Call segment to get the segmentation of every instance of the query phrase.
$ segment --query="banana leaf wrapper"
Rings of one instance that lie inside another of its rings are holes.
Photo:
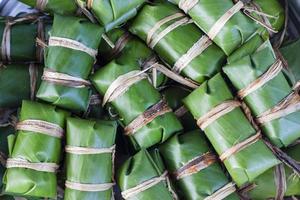
[[[142,68],[144,68],[143,64],[152,58],[156,57],[152,50],[141,40],[128,32],[122,29],[113,29],[106,34],[110,43],[109,45],[107,40],[102,39],[100,44],[99,53],[105,64],[114,59],[119,63],[125,64],[129,64],[138,65]],[[146,73],[148,73],[152,80],[154,86],[158,87],[166,83],[168,79],[161,73],[158,71],[150,70]]]
[[[95,61],[93,57],[87,53],[82,51],[64,47],[62,46],[48,46],[45,53],[46,54],[45,67],[46,68],[55,72],[65,74],[77,78],[87,80]],[[86,19],[74,17],[70,17],[55,15],[54,20],[53,27],[50,33],[50,38],[53,37],[66,38],[80,43],[93,50],[98,49],[99,44],[101,39],[100,39],[103,32],[103,28],[97,25],[91,23]],[[89,86],[79,88],[67,86],[62,84],[58,84],[43,80],[37,94],[37,98],[61,107],[64,108],[76,111],[87,111],[89,100],[91,94],[91,90]]]
[[[246,197],[250,198],[251,199],[257,199],[259,200],[275,198],[278,190],[278,187],[276,183],[276,176],[279,176],[275,173],[276,168],[272,168],[260,176],[253,182],[254,186],[255,187],[248,192]],[[300,195],[300,179],[290,168],[285,165],[284,166],[284,170],[285,176],[284,176],[286,184],[286,187],[284,194],[285,197],[291,196],[295,196]],[[294,159],[298,161],[299,163],[300,159],[300,145],[299,144],[290,147],[284,151]],[[251,184],[250,187],[251,189]]]
[[[113,167],[114,153],[93,154],[87,155],[78,155],[67,152],[66,156],[67,176],[67,180],[76,183],[93,184],[113,183],[113,173],[114,165]],[[71,118],[67,118],[67,128],[66,145],[77,147],[92,148],[100,149],[105,148],[111,148],[115,143],[117,125],[116,122],[110,121],[94,121]],[[75,190],[67,187],[65,191],[64,199],[67,200],[73,199],[92,200],[112,200],[112,188],[101,192],[91,192]]]
[[[0,37],[2,42],[1,45],[1,56],[0,60],[4,63],[19,62],[28,62],[43,63],[43,50],[41,46],[37,44],[36,39],[38,38],[42,41],[46,43],[47,39],[47,32],[51,27],[51,23],[50,19],[46,17],[33,14],[29,14],[22,17],[0,17]]]
[[[107,32],[123,24],[133,17],[137,14],[138,10],[146,1],[147,0],[85,0],[87,7],[95,17],[100,24],[104,27],[105,27],[105,31]]]
[[[12,107],[16,107],[20,106],[23,100],[27,100],[34,99],[36,91],[40,84],[40,80],[42,73],[42,67],[35,64],[9,64],[4,66],[0,67],[0,91],[1,89],[0,98],[0,107],[3,108]]]
[[[162,175],[161,170],[156,164],[149,153],[145,150],[141,150],[133,156],[123,163],[123,164],[118,171],[117,176],[117,182],[121,189],[121,191],[125,191],[143,183],[144,182],[154,178]],[[172,195],[169,190],[166,181],[163,180],[151,187],[146,190],[142,191],[131,197],[127,200],[133,200],[131,199],[139,200],[162,199],[169,200],[173,200]]]
[[[19,130],[16,134],[16,136],[12,135],[8,138],[9,150],[9,158],[24,159],[32,163],[43,163],[47,162],[52,163],[60,163],[61,147],[61,139],[47,135],[35,132]],[[55,198],[57,194],[57,178],[55,173],[37,171],[32,169],[20,168],[8,168],[5,173],[3,181],[4,185],[4,193],[27,197],[46,198]],[[69,114],[68,112],[60,110],[52,106],[35,102],[27,101],[23,101],[21,110],[20,112],[19,121],[29,120],[40,120],[56,124],[63,128],[65,123],[65,119]]]
[[[238,187],[253,181],[257,177],[275,165],[279,163],[279,162],[267,147],[262,140],[259,139],[254,143],[239,151],[233,154],[226,159],[223,162],[227,170]],[[236,107],[236,108],[214,121],[204,129],[205,134],[218,154],[221,155],[229,149],[239,143],[256,134],[256,130],[252,126],[240,107]],[[220,73],[215,76],[205,83],[204,83],[183,100],[184,104],[196,119],[200,118],[210,111],[210,110],[224,102],[229,101],[234,99],[230,90]]]
[[[20,2],[21,2],[28,5],[29,6],[37,9],[41,11],[47,12],[53,14],[55,13],[63,15],[71,15],[76,14],[76,13],[78,9],[75,1],[73,0],[30,0],[20,0]]]
[[[103,119],[103,118],[105,115],[106,114],[104,109],[101,105],[102,100],[103,96],[102,98],[97,92],[96,89],[92,88],[92,95],[90,96],[88,108],[82,115],[82,118],[91,119]]]
[[[276,56],[269,41],[267,41],[254,53],[244,57],[235,62],[233,62],[225,66],[223,70],[232,83],[235,89],[239,90],[244,88],[257,79],[271,67],[276,60]],[[245,97],[243,100],[248,106],[255,117],[257,117],[266,111],[274,107],[291,93],[293,92],[292,86],[291,86],[289,81],[285,76],[284,71],[280,71],[276,76],[261,87]],[[299,122],[300,116],[300,112],[295,112],[263,124],[261,126],[263,133],[270,139],[272,143],[279,147],[287,146],[300,137],[300,126]]]
[[[191,114],[184,106],[182,102],[182,98],[183,99],[191,93],[191,91],[185,88],[180,86],[175,85],[173,86],[169,86],[165,88],[164,88],[160,91],[162,95],[167,101],[169,106],[171,107],[175,114],[181,122],[184,128],[185,132],[197,129],[197,125],[194,120],[193,116]]]
[[[159,56],[170,68],[174,68],[175,63],[193,47],[193,46],[204,34],[194,23],[185,23],[170,32],[160,39],[153,49]],[[181,75],[200,83],[211,77],[220,70],[225,60],[225,55],[221,49],[214,44],[212,44],[200,54],[197,56],[181,71]],[[147,36],[150,31],[159,21],[177,13],[184,14],[175,6],[166,2],[164,3],[160,3],[145,5],[133,21],[129,29],[134,34],[141,38],[142,40],[147,41]],[[166,30],[168,26],[175,23],[184,18],[184,16],[180,17],[181,18],[174,19],[169,22],[162,25],[154,34],[153,39],[161,33],[161,32]]]
[[[196,130],[189,132],[175,135],[166,142],[159,147],[160,151],[165,162],[167,168],[169,172],[175,176],[176,171],[181,168],[189,162],[199,156],[202,156],[208,152],[212,152],[207,143],[205,138],[203,134],[200,130]],[[204,199],[212,194],[230,182],[224,173],[218,161],[216,161],[204,169],[199,171],[178,179],[174,177],[173,181],[174,180],[178,190],[178,194],[184,199],[190,200],[193,199]],[[223,199],[230,200],[238,200],[239,198],[235,192]]]
[[[162,96],[160,94],[147,79],[143,79],[129,87],[124,93],[111,102],[110,102],[113,107],[118,113],[122,123],[126,126],[150,108],[162,100]],[[181,124],[173,112],[169,112],[155,118],[154,120],[137,130],[133,135],[129,136],[135,149],[146,148],[166,141],[170,136],[183,129]],[[135,70],[140,70],[140,66],[129,64],[118,64],[117,61],[113,61],[108,64],[96,72],[91,78],[92,83],[100,94],[104,95],[112,83],[120,76]]]

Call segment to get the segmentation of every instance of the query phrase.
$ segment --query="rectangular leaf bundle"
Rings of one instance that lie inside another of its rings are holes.
[[[51,13],[51,14],[56,13],[63,15],[66,15],[75,14],[77,10],[77,6],[75,2],[75,0],[20,0],[21,2],[37,9],[41,11],[43,11]]]
[[[113,195],[112,186],[114,185],[113,178],[115,147],[115,141],[117,125],[114,121],[92,121],[73,118],[68,118],[67,121],[66,145],[65,149],[66,153],[66,168],[67,174],[66,179],[66,188],[64,196],[65,200],[81,199],[82,200],[111,200]]]
[[[284,11],[277,0],[254,0],[252,1],[232,0],[215,1],[207,0],[195,1],[187,0],[168,0],[176,4],[195,21],[195,22],[208,36],[211,39],[224,51],[226,55],[230,55],[233,51],[246,42],[255,32],[259,32],[262,28],[259,24],[263,25],[271,31],[275,32],[281,29],[284,21]]]
[[[36,91],[40,84],[40,80],[42,73],[42,67],[35,64],[8,64],[0,67],[0,87],[1,91],[0,96],[0,108],[12,107],[16,107],[20,106],[23,100],[34,100]]]
[[[50,34],[49,43],[46,52],[46,56],[44,72],[42,78],[42,82],[37,94],[38,98],[61,107],[77,111],[86,111],[88,106],[91,91],[89,87],[91,84],[87,79],[90,73],[96,58],[98,48],[104,29],[97,25],[91,23],[86,19],[74,17],[70,17],[55,15],[52,29]]]
[[[113,61],[108,64],[97,71],[90,79],[100,94],[104,96],[102,104],[111,103],[112,105],[118,113],[121,120],[125,127],[124,130],[124,134],[131,137],[130,138],[133,144],[136,149],[143,148],[147,148],[156,144],[162,143],[175,133],[181,130],[182,126],[172,111],[156,89],[149,82],[147,74],[140,70],[139,66],[131,64],[120,64],[115,61]]]
[[[153,160],[150,155],[146,150],[141,150],[122,164],[117,174],[117,182],[121,189],[123,198],[126,200],[139,200],[156,199],[173,200],[174,198],[171,192],[170,184],[167,180],[167,173],[161,173],[159,168]]]
[[[159,148],[168,170],[171,174],[174,181],[177,187],[178,194],[184,199],[189,200],[212,199],[239,200],[238,196],[235,192],[236,188],[234,183],[230,183],[219,165],[217,157],[209,147],[201,131],[192,131],[182,134],[177,134],[164,143]]]
[[[251,182],[257,177],[275,165],[279,163],[279,162],[261,139],[260,131],[256,131],[249,121],[241,108],[241,103],[234,99],[229,88],[220,74],[217,74],[216,76],[204,83],[183,100],[184,104],[197,121],[198,126],[203,130],[225,166],[234,181],[237,185],[239,187],[246,183]]]
[[[225,60],[225,55],[220,48],[219,48],[209,40],[199,28],[175,6],[169,3],[153,3],[155,4],[145,5],[134,20],[129,30],[146,42],[148,46],[154,50],[165,63],[176,73],[200,83],[211,77],[219,71]]]
[[[6,164],[7,169],[4,176],[3,182],[5,186],[4,192],[20,196],[34,197],[55,198],[57,193],[57,178],[55,173],[58,168],[61,152],[61,138],[63,137],[64,131],[65,120],[69,113],[57,109],[53,106],[27,101],[23,101],[18,124],[16,126],[17,131],[15,140],[9,144],[10,154]]]
[[[257,122],[260,126],[264,134],[278,147],[287,146],[300,137],[300,126],[299,122],[300,118],[300,113],[298,110],[300,98],[298,93],[292,88],[283,71],[284,67],[283,62],[277,58],[269,41],[267,41],[255,52],[225,66],[223,70],[230,80],[237,91],[237,96],[245,102],[252,112]]]

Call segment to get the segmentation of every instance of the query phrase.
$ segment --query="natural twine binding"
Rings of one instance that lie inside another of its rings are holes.
[[[92,84],[88,81],[77,77],[71,76],[67,74],[56,72],[48,68],[44,68],[44,71],[42,76],[42,80],[45,81],[60,85],[67,86],[65,87],[82,88],[87,87],[91,85]]]
[[[241,106],[241,103],[238,101],[234,100],[230,100],[222,103],[213,108],[207,113],[203,116],[197,120],[197,125],[203,130],[207,127],[212,123],[221,117],[232,111],[236,108]]]
[[[175,111],[174,112],[175,115],[179,118],[185,115],[188,111],[185,107],[186,106],[182,106]]]
[[[48,45],[49,47],[54,46],[62,47],[71,49],[79,51],[86,53],[95,59],[96,59],[96,57],[98,52],[99,51],[88,47],[84,44],[79,42],[78,41],[67,38],[51,36],[49,39]]]
[[[35,99],[36,87],[37,83],[38,71],[38,66],[33,63],[30,63],[29,68],[30,84],[30,99],[33,100]]]
[[[173,172],[174,175],[177,180],[181,179],[187,176],[193,175],[193,174],[197,173],[202,170],[217,162],[217,156],[210,152],[208,152],[204,154],[196,157],[193,159],[189,161],[180,168]]]
[[[111,189],[114,185],[114,183],[110,183],[94,184],[89,184],[79,183],[73,182],[66,180],[65,184],[66,188],[68,188],[74,190],[88,192],[98,192],[105,191]]]
[[[11,39],[11,28],[14,23],[12,23],[9,21],[7,21],[5,25],[5,27],[3,31],[3,34],[1,46],[1,51],[2,61],[11,61],[11,55],[10,57],[11,49],[11,43],[10,45]]]
[[[48,0],[37,0],[36,3],[36,8],[41,11],[44,11],[46,7],[47,3],[48,5]]]
[[[91,9],[93,4],[93,0],[87,0],[87,8],[90,9]]]
[[[280,164],[276,166],[274,172],[274,176],[276,188],[276,195],[274,200],[283,200],[284,198],[285,193],[287,189],[286,176],[284,166],[283,164]]]
[[[244,88],[240,90],[239,90],[237,94],[240,99],[244,99],[247,96],[263,86],[278,75],[281,71],[283,69],[283,65],[281,60],[278,59],[268,70],[257,79]]]
[[[100,95],[96,95],[98,94],[94,95],[91,95],[89,102],[90,107],[92,105],[101,105],[101,99]]]
[[[186,13],[188,13],[191,9],[195,7],[199,1],[200,0],[180,0],[178,4],[178,7]]]
[[[228,149],[221,154],[219,158],[223,162],[233,155],[239,152],[255,143],[261,139],[261,134],[262,133],[258,132],[256,134],[250,137],[242,142],[239,143]]]
[[[236,188],[234,183],[231,182],[227,184],[215,192],[211,195],[203,199],[206,200],[222,200],[230,195],[236,191]]]
[[[115,150],[115,145],[109,148],[99,148],[81,147],[67,145],[65,148],[66,153],[68,153],[78,155],[87,155],[102,154],[106,154],[113,153]]]
[[[120,54],[120,53],[125,47],[132,37],[131,36],[128,32],[125,32],[116,42],[114,45],[114,46],[111,52],[110,53],[108,61],[109,60],[110,60],[114,58]]]
[[[45,27],[43,18],[39,18],[37,24],[37,30],[36,47],[37,48],[36,53],[37,59],[39,63],[42,63],[44,58],[44,50],[43,46],[38,43],[37,40],[44,42],[42,43],[46,43],[45,40],[46,40],[45,33]]]
[[[55,173],[59,167],[56,163],[32,163],[26,160],[18,158],[8,158],[6,162],[6,168],[22,168],[31,169],[36,171],[45,172]]]
[[[25,120],[16,124],[16,130],[25,131],[35,132],[58,138],[62,138],[64,134],[64,129],[59,126],[59,125],[52,123],[40,120],[34,120],[28,119],[30,120]]]
[[[152,122],[152,121],[158,117],[163,115],[169,112],[172,112],[172,109],[170,108],[169,107],[164,99],[162,100],[161,100],[136,118],[129,124],[124,128],[124,134],[127,135],[132,135],[138,131],[141,128]]]

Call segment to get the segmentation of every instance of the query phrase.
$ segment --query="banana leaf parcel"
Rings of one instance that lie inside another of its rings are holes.
[[[126,200],[149,200],[156,199],[171,200],[175,199],[172,193],[171,186],[167,178],[167,173],[165,172],[161,173],[160,169],[152,159],[150,154],[145,150],[141,150],[133,156],[128,159],[119,169],[117,175],[117,182],[121,189],[123,198]]]
[[[18,0],[21,2],[39,10],[42,11],[52,13],[50,14],[57,13],[63,15],[67,15],[74,14],[76,13],[78,8],[77,7],[75,0]]]
[[[257,122],[260,126],[264,134],[270,139],[272,143],[279,147],[287,146],[300,137],[300,113],[298,110],[300,97],[297,91],[290,84],[283,71],[284,66],[282,61],[277,58],[269,41],[266,41],[257,51],[225,66],[223,70],[230,80],[237,91],[237,96],[245,102],[252,112]]]
[[[102,104],[110,103],[118,113],[122,122],[125,126],[124,130],[124,134],[128,136],[132,142],[135,149],[146,148],[164,142],[171,136],[182,129],[182,125],[181,124],[160,94],[149,81],[147,74],[143,73],[138,65],[128,64],[120,64],[115,61],[113,61],[101,68],[91,77],[91,81],[100,94],[104,96]]]
[[[159,147],[160,151],[165,162],[168,170],[170,172],[177,187],[178,195],[187,200],[215,199],[238,200],[239,198],[235,192],[236,188],[234,183],[230,182],[222,170],[217,157],[210,149],[203,134],[198,130],[175,135]]]
[[[35,96],[36,90],[39,86],[41,81],[40,80],[42,73],[42,67],[35,64],[10,64],[4,65],[0,68],[0,91],[1,89],[0,98],[0,108],[12,107],[16,107],[20,106],[23,100],[34,100]]]
[[[144,6],[134,20],[130,27],[130,31],[146,42],[172,70],[174,73],[179,74],[192,80],[198,83],[201,83],[215,74],[219,71],[225,60],[225,55],[220,48],[219,48],[208,39],[198,27],[175,6],[166,2],[164,3],[157,3]]]
[[[300,195],[300,177],[295,173],[288,167],[282,164],[281,164],[267,171],[256,179],[255,179],[253,183],[249,185],[242,189],[243,196],[244,196],[248,199],[255,199],[259,200],[270,199],[283,199],[283,197],[294,196]],[[300,162],[300,153],[299,155],[300,147],[300,142],[294,146],[289,147],[286,151],[289,156]]]
[[[3,192],[20,196],[47,198],[55,198],[57,194],[57,178],[55,173],[58,168],[61,152],[61,138],[63,137],[64,131],[65,120],[69,113],[58,109],[53,106],[29,101],[23,101],[18,123],[16,126],[17,132],[15,138],[11,138],[9,143],[10,153],[6,163],[7,170],[6,170],[3,181],[5,188]]]
[[[279,163],[279,162],[261,139],[261,135],[260,131],[256,131],[241,108],[241,103],[234,99],[230,90],[220,73],[216,75],[216,76],[204,83],[183,100],[185,106],[192,114],[197,121],[198,126],[203,130],[214,148],[218,154],[220,159],[224,164],[236,185],[239,187],[247,183],[251,182],[257,177],[275,165]]]
[[[14,18],[10,17],[0,17],[0,27],[1,49],[1,56],[0,60],[5,63],[14,62],[33,62],[42,63],[43,59],[43,50],[41,46],[36,43],[37,37],[41,42],[46,42],[47,36],[47,30],[49,30],[51,26],[51,22],[47,17],[31,14],[22,17],[18,17]]]
[[[82,8],[84,13],[89,17],[91,15],[90,12],[94,15],[98,22],[104,27],[105,27],[105,31],[107,32],[120,25],[124,23],[135,16],[137,14],[138,10],[146,1],[147,0],[76,0],[81,8]]]
[[[277,0],[267,0],[269,1],[261,0],[246,1],[230,0],[219,1],[203,0],[199,1],[183,0],[168,0],[171,2],[176,4],[186,13],[191,17],[194,21],[208,36],[211,39],[229,56],[233,51],[243,44],[256,32],[261,32],[265,30],[261,25],[262,25],[270,31],[273,32],[280,30],[284,22],[284,11],[283,9]]]
[[[45,53],[46,55],[45,66],[41,85],[36,96],[40,99],[61,107],[77,111],[87,111],[89,100],[91,94],[90,83],[87,79],[91,71],[96,58],[98,48],[104,29],[97,25],[91,23],[86,19],[74,17],[70,17],[55,15],[52,29],[50,33],[49,43]]]
[[[117,126],[116,122],[110,121],[94,121],[72,118],[68,118],[66,127],[66,148],[65,146],[66,155],[67,179],[65,184],[66,188],[64,198],[66,200],[80,199],[81,200],[111,200],[113,195],[113,178],[116,132]]]

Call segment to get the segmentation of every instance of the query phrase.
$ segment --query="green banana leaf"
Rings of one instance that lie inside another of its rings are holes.
[[[115,143],[117,126],[116,122],[110,121],[94,121],[72,118],[68,118],[67,121],[66,145],[78,147],[95,148],[111,148]],[[113,159],[112,154],[107,153],[103,154],[85,155],[78,155],[67,153],[66,156],[67,176],[67,180],[72,182],[90,184],[94,184],[113,183]],[[112,199],[112,189],[100,192],[89,192],[74,190],[66,187],[64,198],[66,200],[80,199],[83,200],[108,200]]]
[[[2,55],[2,51],[0,61],[7,63],[12,61],[15,62],[27,62],[32,61],[41,63],[43,58],[38,52],[42,48],[36,44],[36,38],[43,34],[45,39],[45,34],[46,28],[40,29],[38,31],[38,23],[42,23],[46,27],[45,21],[42,16],[34,15],[26,15],[28,16],[14,18],[10,17],[0,17],[0,37],[2,42],[5,37],[10,36],[9,47],[7,54],[9,55],[9,60],[6,55]],[[10,31],[5,32],[5,28],[7,23],[11,24],[9,29]],[[1,43],[1,49],[6,47],[2,47],[3,43]],[[37,32],[40,30],[40,33]]]
[[[16,136],[11,135],[8,139],[10,158],[21,158],[33,163],[47,162],[60,163],[61,147],[61,139],[60,139],[46,135],[28,131],[17,131]],[[21,168],[10,168],[5,171],[3,182],[5,188],[4,191],[6,193],[20,196],[31,197],[55,198],[57,193],[57,178],[55,173],[45,172],[41,172],[29,169]],[[29,101],[23,101],[19,119],[21,122],[29,119],[42,120],[59,125],[60,127],[64,128],[65,120],[69,113],[58,109],[53,106]]]
[[[52,14],[55,13],[63,15],[68,15],[75,14],[77,10],[77,6],[75,0],[47,0],[46,2],[45,9],[40,11],[43,11],[48,12]],[[44,0],[19,0],[19,1],[32,7],[33,7],[37,8],[37,4],[38,2],[42,2]]]
[[[60,73],[61,73],[87,80],[95,61],[93,57],[84,52],[63,47],[55,46],[48,46],[45,53],[46,54],[45,67]],[[68,38],[80,42],[86,46],[93,49],[98,49],[101,38],[103,32],[103,28],[97,25],[91,23],[86,19],[74,17],[70,17],[55,15],[54,20],[53,27],[49,36]],[[89,87],[78,88],[74,88],[56,84],[50,82],[42,81],[41,85],[36,96],[40,99],[61,107],[77,111],[86,111],[88,106],[91,91]]]
[[[106,40],[102,39],[100,44],[99,53],[104,64],[106,64],[113,59],[117,60],[118,63],[138,65],[143,69],[143,63],[148,60],[155,57],[155,55],[151,49],[147,47],[147,45],[142,41],[128,32],[122,29],[114,29],[106,34],[109,40],[113,45],[111,47]],[[156,87],[163,85],[168,79],[161,73],[157,71],[156,78],[153,74],[153,70],[149,70],[151,71],[147,72],[153,81],[153,85],[158,86]],[[127,42],[123,42],[125,43],[124,47],[118,50],[118,45],[123,38],[128,38]],[[114,48],[113,46],[117,46]]]
[[[149,153],[145,150],[141,150],[133,156],[123,163],[123,164],[120,168],[117,173],[117,182],[121,189],[123,191],[127,190],[131,188],[135,187],[143,182],[162,175],[160,168],[156,164]],[[157,184],[144,191],[143,191],[127,199],[130,200],[149,200],[156,199],[173,200],[172,196],[169,191],[166,181],[162,181]]]
[[[111,102],[114,108],[118,113],[121,120],[124,125],[127,125],[137,117],[143,113],[148,109],[160,101],[162,98],[158,91],[155,89],[147,79],[144,79],[131,86],[128,90]],[[182,129],[182,125],[176,117],[173,112],[169,112],[156,118],[151,122],[141,128],[130,137],[130,138],[135,149],[143,148],[147,148],[156,144],[162,143],[175,133]],[[98,92],[103,96],[114,80],[120,76],[129,72],[140,69],[139,65],[127,64],[120,64],[116,61],[113,61],[102,68],[98,70],[95,74],[91,76],[91,80]]]
[[[176,62],[178,60],[191,49],[196,42],[205,34],[193,23],[189,23],[180,26],[170,32],[158,42],[154,49],[154,50],[160,57],[163,60],[172,68]],[[219,71],[224,63],[225,59],[225,55],[220,48],[213,44],[212,44],[200,55],[195,58],[182,70],[181,74],[186,77],[200,83],[211,77]],[[161,20],[176,13],[182,13],[176,6],[166,2],[164,3],[156,3],[144,6],[132,23],[129,30],[146,42],[147,35],[152,28]],[[168,23],[161,26],[155,34],[156,35],[166,29],[171,24],[183,18],[182,16],[180,19],[175,19]]]
[[[269,41],[266,41],[260,49],[252,54],[244,57],[225,66],[223,70],[232,83],[236,90],[242,89],[258,78],[276,61],[276,57],[272,47]],[[278,75],[263,86],[250,94],[243,99],[252,112],[255,117],[272,108],[292,92],[293,90],[283,71],[281,71]],[[300,112],[295,112],[293,113],[266,123],[261,126],[263,132],[277,147],[287,146],[300,137],[300,125],[299,121],[300,117]]]
[[[105,27],[105,31],[107,32],[121,25],[127,21],[132,18],[137,14],[138,10],[146,1],[147,0],[92,0],[91,3],[91,8],[89,8],[95,17],[101,25]],[[84,1],[87,5],[89,0],[85,0]]]
[[[12,107],[16,107],[20,106],[23,100],[28,100],[36,96],[32,92],[36,91],[40,84],[40,80],[42,73],[42,66],[31,65],[35,67],[30,68],[30,64],[8,64],[0,68],[0,91],[1,89],[0,98],[0,108]],[[30,69],[32,69],[35,68],[36,73],[30,73]],[[36,82],[35,86],[30,84],[35,82],[33,77],[36,77]]]
[[[276,196],[277,186],[276,188],[275,177],[275,173],[274,175],[275,168],[269,170],[257,178],[254,182],[255,185],[254,189],[250,190],[247,195],[250,199],[254,199],[261,200],[273,198]],[[289,167],[285,166],[284,166],[286,181],[286,185],[287,183],[286,189],[285,196],[293,196],[300,195],[300,177],[295,174]],[[286,153],[294,159],[300,162],[300,146],[298,143],[297,145],[289,147],[286,151]]]
[[[250,182],[270,168],[279,163],[279,162],[263,142],[262,140],[258,140],[258,141],[244,149],[234,154],[224,161],[224,164],[227,170],[238,187]],[[256,130],[252,126],[243,112],[241,108],[235,108],[235,109],[219,118],[206,127],[204,131],[209,140],[216,151],[220,155],[230,148],[256,134]],[[204,83],[183,100],[184,104],[192,114],[195,119],[199,119],[216,106],[226,101],[234,99],[230,90],[220,73],[218,74],[208,81]]]
[[[209,147],[203,134],[200,130],[196,130],[189,132],[175,135],[163,144],[159,146],[160,151],[165,162],[168,170],[172,175],[177,170],[193,159],[199,156],[203,155],[208,152],[212,152]],[[230,182],[222,170],[221,165],[216,162],[204,169],[200,171],[190,175],[177,180],[174,178],[175,183],[177,187],[178,194],[183,198],[181,199],[192,200],[192,199],[199,200],[204,199]],[[225,198],[227,200],[239,200],[237,193],[233,193]]]
[[[168,104],[173,110],[181,122],[184,128],[185,132],[197,129],[197,125],[194,120],[193,115],[192,117],[191,113],[186,110],[183,113],[179,112],[179,109],[184,108],[182,101],[182,99],[189,95],[191,91],[183,87],[176,85],[172,86],[171,84],[171,86],[163,87],[161,91],[160,92],[165,99],[167,100]]]
[[[233,16],[224,26],[218,34],[213,40],[228,56],[236,49],[244,43],[249,38],[255,33],[260,26],[256,24],[253,20],[249,18],[240,11]],[[193,19],[197,26],[207,34],[213,26],[217,21],[222,16],[231,8],[235,5],[232,0],[215,1],[207,0],[200,0],[187,14]],[[168,0],[178,6],[180,0]]]

